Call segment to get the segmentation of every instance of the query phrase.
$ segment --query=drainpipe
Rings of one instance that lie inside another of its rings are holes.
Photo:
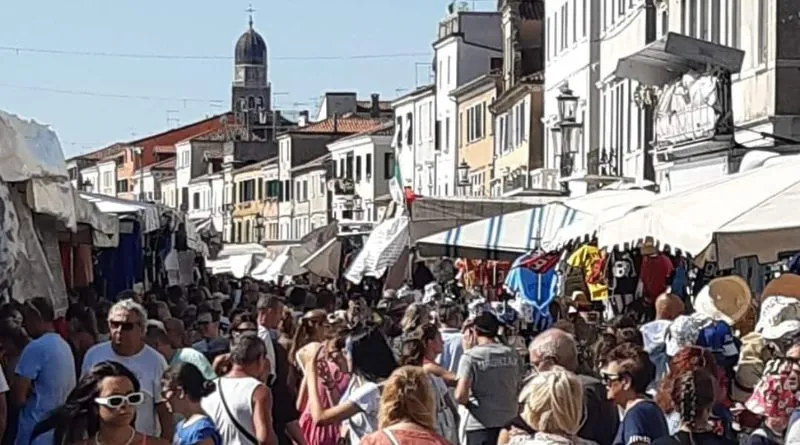
[[[654,160],[653,155],[654,153],[653,146],[655,139],[654,107],[644,107],[644,123],[643,127],[644,149],[644,164],[643,168],[644,178],[646,180],[655,182]],[[646,0],[645,5],[645,44],[648,45],[656,40],[657,9],[654,0]]]

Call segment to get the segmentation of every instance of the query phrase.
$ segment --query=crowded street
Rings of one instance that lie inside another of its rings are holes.
[[[44,0],[45,4],[14,3],[0,8],[12,18],[0,26],[0,382],[0,445],[800,445],[800,133],[793,40],[800,0],[446,0],[225,3],[145,0],[82,5]]]

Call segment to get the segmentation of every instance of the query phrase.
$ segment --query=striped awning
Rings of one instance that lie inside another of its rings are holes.
[[[512,260],[522,254],[540,247],[544,241],[554,236],[558,230],[588,216],[587,214],[560,203],[552,203],[547,205],[489,218],[461,226],[423,238],[417,242],[417,249],[422,256],[435,256],[460,257],[476,259],[489,259]]]

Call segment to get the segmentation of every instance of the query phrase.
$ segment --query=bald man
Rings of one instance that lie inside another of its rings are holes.
[[[588,375],[577,375],[583,384],[585,421],[578,434],[579,437],[596,442],[600,445],[611,445],[615,437],[619,423],[619,417],[617,409],[606,397],[606,388],[602,382]],[[531,376],[551,369],[557,366],[573,372],[578,368],[578,354],[576,342],[573,336],[562,330],[555,328],[543,332],[533,339],[529,347],[529,354],[532,371]],[[527,384],[531,381],[530,376],[520,395],[520,402],[524,404],[524,400],[531,391]],[[523,430],[525,424],[518,418],[513,426]]]
[[[681,298],[676,295],[669,293],[663,293],[655,300],[656,320],[667,320],[672,321],[685,312],[685,306]]]

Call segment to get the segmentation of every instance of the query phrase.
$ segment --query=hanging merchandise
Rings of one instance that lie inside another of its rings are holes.
[[[571,254],[567,261],[570,266],[583,271],[583,279],[588,289],[590,297],[592,301],[602,301],[607,299],[608,295],[608,285],[606,281],[605,270],[605,266],[606,254],[593,245],[586,244]]]
[[[636,300],[641,299],[641,294],[638,290],[639,280],[637,262],[637,255],[630,251],[620,251],[616,249],[609,254],[607,262],[607,270],[609,289],[609,299],[606,306],[607,313],[606,318],[611,319],[626,312]]]
[[[556,277],[556,271],[552,269],[544,274],[540,274],[519,265],[525,261],[526,257],[521,257],[510,270],[505,281],[505,286],[509,293],[515,295],[520,307],[519,311],[527,323],[533,324],[536,331],[540,332],[552,326],[554,322],[550,309],[556,295],[555,289]]]
[[[530,269],[537,273],[545,273],[553,269],[557,265],[561,255],[557,252],[541,252],[534,252],[529,255],[519,263],[520,266]]]
[[[643,286],[644,296],[646,303],[651,306],[654,305],[655,299],[667,290],[668,278],[672,275],[674,268],[671,260],[664,254],[657,250],[654,241],[652,237],[647,237],[640,249],[642,257],[640,278]]]

